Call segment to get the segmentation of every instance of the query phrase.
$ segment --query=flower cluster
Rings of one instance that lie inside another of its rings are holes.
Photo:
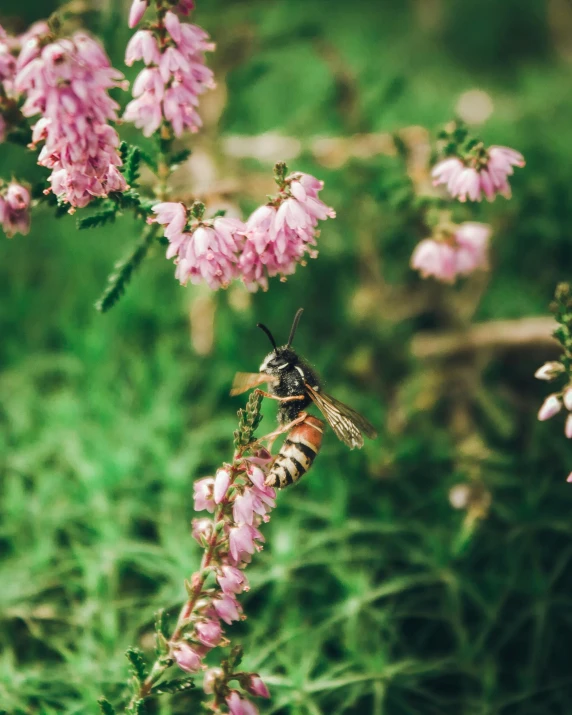
[[[134,123],[148,137],[167,122],[176,136],[180,137],[186,129],[195,133],[203,123],[196,110],[199,95],[215,86],[212,72],[205,64],[204,52],[214,50],[214,44],[208,41],[208,34],[198,26],[188,23],[181,23],[177,15],[171,10],[165,11],[160,5],[157,10],[157,21],[147,29],[138,30],[127,45],[125,61],[128,66],[141,59],[146,66],[133,83],[133,99],[126,107],[123,119]],[[140,22],[148,6],[146,0],[133,0],[128,25],[133,28]],[[194,4],[190,2],[179,2],[174,8],[186,15]]]
[[[459,225],[440,227],[435,233],[433,237],[422,240],[416,247],[411,258],[411,264],[412,268],[419,271],[424,278],[431,276],[442,282],[453,283],[457,277],[467,275],[478,269],[486,269],[488,265],[488,245],[491,232],[490,225],[472,222],[466,222]]]
[[[118,134],[107,122],[117,119],[117,105],[107,94],[112,87],[123,86],[121,74],[113,69],[101,45],[83,32],[76,32],[72,38],[50,42],[47,36],[37,35],[31,36],[23,46],[17,61],[17,73],[14,80],[14,90],[27,96],[21,112],[28,117],[42,115],[33,127],[32,146],[45,141],[37,162],[53,171],[49,179],[51,189],[61,202],[76,207],[86,206],[94,197],[104,197],[113,191],[124,191],[127,187],[124,179],[117,167],[121,165]]]
[[[240,255],[239,264],[242,279],[249,291],[256,291],[259,286],[264,290],[268,290],[268,277],[292,275],[298,263],[302,263],[306,255],[312,258],[317,258],[316,239],[319,235],[317,228],[319,219],[335,218],[336,212],[318,199],[318,193],[323,187],[323,182],[308,174],[296,172],[282,179],[281,175],[286,172],[284,165],[277,165],[276,172],[279,185],[281,190],[278,196],[268,204],[257,209],[248,219],[245,226],[245,241]]]
[[[257,208],[245,223],[237,219],[223,218],[203,219],[204,205],[195,203],[190,213],[182,203],[165,202],[154,206],[155,221],[165,226],[164,235],[169,241],[167,258],[174,258],[177,265],[176,276],[182,284],[206,282],[213,289],[228,286],[232,279],[240,278],[249,290],[255,291],[260,287],[266,291],[268,287],[268,277],[291,275],[306,256],[316,257],[317,221],[335,217],[335,212],[317,197],[324,184],[312,176],[298,172],[277,180],[281,189],[278,196],[265,205]]]
[[[563,407],[569,412],[565,421],[564,432],[567,438],[572,439],[572,289],[569,284],[561,283],[556,287],[555,299],[551,306],[558,324],[553,336],[562,344],[563,352],[559,360],[547,362],[538,369],[535,374],[535,378],[546,381],[564,380],[564,385],[562,389],[552,392],[544,401],[538,413],[538,420],[543,421],[549,420],[561,411]],[[572,471],[568,477],[567,481],[572,483]]]
[[[5,188],[0,187],[0,224],[8,237],[12,237],[15,233],[28,234],[30,226],[30,217],[29,213],[30,201],[30,192],[23,186],[14,182],[10,182]]]
[[[438,163],[432,170],[433,185],[446,185],[448,191],[452,197],[456,197],[462,202],[469,201],[480,201],[483,194],[490,202],[499,194],[508,199],[512,196],[508,178],[514,171],[513,166],[523,167],[525,163],[523,156],[518,152],[508,147],[494,146],[487,149],[480,145],[463,159],[457,156],[446,158]]]
[[[248,458],[240,458],[232,465],[226,465],[217,471],[216,476],[201,479],[194,483],[194,510],[211,512],[214,518],[194,518],[192,525],[193,536],[205,550],[202,566],[190,579],[192,597],[183,609],[178,623],[185,624],[175,632],[170,642],[171,655],[180,668],[192,674],[204,668],[203,659],[211,649],[224,642],[222,623],[229,624],[241,618],[241,607],[236,596],[249,588],[243,569],[250,561],[253,553],[262,548],[263,537],[258,528],[260,524],[269,520],[269,512],[275,505],[275,490],[265,485],[266,470],[271,461],[269,454],[264,451]],[[227,667],[210,669],[205,674],[203,686],[206,693],[215,695],[214,711],[224,700],[232,713],[257,713],[256,708],[236,690],[228,687],[229,680],[238,680],[244,690],[253,695],[269,697],[268,690],[258,675],[251,673],[237,673]],[[210,573],[214,576],[214,585],[205,589],[205,582]]]

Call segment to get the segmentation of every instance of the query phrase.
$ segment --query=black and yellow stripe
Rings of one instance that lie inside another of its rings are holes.
[[[310,468],[319,450],[323,430],[315,424],[306,422],[293,428],[284,442],[267,479],[266,483],[277,488],[283,488],[299,480]],[[312,434],[313,429],[320,433],[316,442],[310,441],[308,433]]]

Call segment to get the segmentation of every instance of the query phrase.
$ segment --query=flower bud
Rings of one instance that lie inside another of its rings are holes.
[[[192,520],[192,537],[202,546],[205,540],[209,540],[212,535],[214,526],[212,521],[207,518],[197,518]]]
[[[225,622],[230,625],[232,621],[239,620],[240,617],[238,604],[234,597],[225,594],[220,598],[215,598],[213,601],[214,608],[218,616]]]
[[[214,486],[214,500],[216,504],[219,504],[224,498],[228,490],[230,482],[230,472],[226,469],[219,469],[216,474]]]
[[[257,697],[270,698],[270,693],[267,687],[263,681],[258,674],[252,674],[245,682],[243,686],[248,693]]]
[[[194,648],[183,642],[179,642],[173,647],[172,652],[174,660],[181,669],[191,673],[197,672],[200,670],[202,663],[202,657]]]
[[[550,361],[541,366],[535,373],[534,375],[537,379],[549,381],[555,378],[564,371],[564,367],[561,362],[555,361]]]
[[[543,421],[548,420],[559,412],[562,406],[559,398],[554,394],[548,396],[542,405],[538,413],[538,420]]]
[[[195,481],[193,486],[194,492],[194,507],[195,511],[201,511],[205,509],[211,513],[214,513],[215,505],[213,497],[213,490],[214,480],[212,477],[208,477]]]
[[[221,639],[222,635],[222,630],[219,621],[209,620],[197,623],[196,628],[197,636],[201,643],[209,647],[213,647],[217,646]]]
[[[572,414],[569,414],[566,420],[565,425],[565,434],[567,438],[571,439],[572,437]]]
[[[224,671],[219,667],[214,667],[207,670],[204,675],[203,682],[203,689],[206,694],[213,694],[216,682],[220,678],[224,675]]]
[[[263,471],[258,467],[253,465],[249,465],[247,472],[250,480],[254,485],[260,489],[264,488],[265,479],[265,475]]]
[[[572,483],[572,471],[568,476],[566,481],[569,483]]]
[[[567,410],[572,411],[572,387],[567,387],[564,392],[563,397],[563,401],[565,406]]]
[[[241,698],[237,690],[232,690],[226,700],[229,710],[230,715],[258,715],[258,710],[249,700]]]
[[[130,11],[129,16],[128,24],[130,28],[134,28],[141,20],[147,8],[147,4],[146,0],[133,0]]]

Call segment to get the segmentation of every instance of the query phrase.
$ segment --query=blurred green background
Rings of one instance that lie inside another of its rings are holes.
[[[206,130],[190,141],[193,157],[173,176],[173,198],[204,197],[212,208],[251,211],[272,189],[272,164],[279,158],[326,181],[322,196],[339,214],[323,226],[319,257],[285,283],[273,281],[269,293],[250,296],[239,287],[220,294],[179,286],[161,247],[148,259],[119,304],[103,317],[92,308],[114,263],[136,239],[141,228],[128,216],[103,229],[78,233],[71,215],[56,221],[46,206],[34,211],[30,236],[0,240],[0,456],[2,518],[0,522],[0,711],[12,714],[96,713],[98,696],[121,699],[127,677],[126,646],[152,647],[152,612],[163,606],[175,615],[184,596],[183,579],[195,569],[200,553],[190,536],[192,482],[231,457],[235,413],[245,400],[227,396],[235,370],[256,370],[269,345],[255,322],[262,321],[284,340],[297,307],[306,307],[295,345],[325,377],[328,390],[366,415],[380,428],[379,440],[351,453],[330,432],[309,477],[279,495],[279,506],[264,531],[268,544],[249,569],[252,588],[242,601],[249,619],[227,631],[246,647],[245,669],[259,670],[274,694],[263,713],[361,713],[377,715],[562,715],[572,713],[572,521],[571,452],[558,417],[541,425],[535,415],[547,389],[532,378],[536,366],[559,354],[540,333],[522,346],[470,348],[423,360],[414,341],[475,322],[546,315],[556,282],[570,278],[572,202],[572,5],[565,0],[429,0],[381,2],[323,0],[199,0],[193,20],[208,29],[219,48],[210,58],[219,87],[200,103]],[[513,178],[513,200],[456,209],[456,217],[493,223],[492,271],[451,288],[420,280],[408,267],[409,256],[423,232],[410,208],[411,187],[427,184],[428,134],[459,111],[473,122],[493,110],[479,131],[488,143],[509,145],[524,153],[528,165]],[[103,38],[115,66],[123,70],[128,4],[102,0],[86,6],[85,24]],[[54,10],[55,2],[3,0],[0,22],[13,33]],[[0,146],[0,175],[34,179],[34,156],[17,147]],[[199,713],[198,694],[189,693],[149,706],[149,713]],[[407,146],[407,160],[392,155],[394,131]],[[264,428],[273,425],[275,407],[264,404]],[[122,126],[122,137],[139,142],[136,131]]]

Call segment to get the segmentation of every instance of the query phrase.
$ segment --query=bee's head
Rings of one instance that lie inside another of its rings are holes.
[[[267,373],[273,375],[278,375],[289,368],[292,369],[298,362],[298,357],[294,350],[290,347],[299,321],[302,313],[304,309],[299,309],[295,316],[288,341],[286,345],[279,347],[277,346],[272,334],[268,328],[264,325],[259,323],[258,325],[268,336],[274,348],[266,357],[260,367],[260,372]]]

